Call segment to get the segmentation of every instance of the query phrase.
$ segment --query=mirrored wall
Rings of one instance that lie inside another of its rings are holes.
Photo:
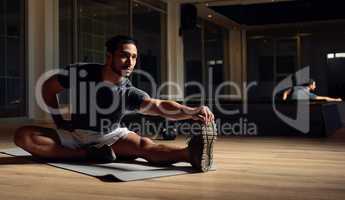
[[[25,75],[25,21],[25,1],[21,0],[1,0],[0,3],[0,117],[9,117],[26,116],[26,87],[27,87]]]

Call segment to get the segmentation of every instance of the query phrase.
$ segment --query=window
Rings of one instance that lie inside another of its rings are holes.
[[[111,37],[117,35],[128,35],[132,32],[134,37],[139,43],[139,56],[136,68],[141,69],[149,73],[158,84],[162,81],[166,79],[166,69],[167,63],[166,54],[166,45],[167,41],[166,37],[166,4],[158,0],[124,0],[120,1],[106,0],[59,0],[60,40],[60,62],[61,66],[76,62],[86,62],[105,63],[105,42]],[[148,92],[151,89],[148,80],[142,76],[138,76],[134,73],[132,78],[133,84]]]
[[[204,44],[205,52],[205,60],[208,77],[207,75],[206,80],[208,81],[207,85],[211,83],[212,91],[215,92],[216,88],[225,80],[224,75],[224,66],[225,62],[224,61],[227,56],[224,56],[226,50],[225,50],[227,42],[228,34],[227,30],[223,28],[206,21],[205,22]],[[224,95],[224,90],[220,92]]]
[[[166,55],[166,45],[167,41],[166,36],[166,9],[163,5],[147,4],[151,1],[134,1],[133,4],[133,35],[138,41],[139,57],[138,62],[136,68],[144,71],[151,75],[154,80],[158,86],[165,80],[167,62]],[[149,79],[141,74],[133,74],[133,83],[141,89],[143,89],[148,92],[153,89]],[[153,3],[158,1],[153,1],[151,2]]]
[[[61,66],[76,62],[87,62],[104,63],[105,55],[105,41],[111,37],[119,34],[128,35],[129,31],[129,1],[96,0],[84,0],[80,1],[76,0],[59,0],[59,9],[60,33],[59,38],[60,44],[60,62]]]
[[[225,59],[229,56],[223,56],[227,52],[228,31],[224,28],[223,28],[205,20],[198,19],[198,26],[194,29],[183,32],[185,77],[185,82],[189,84],[185,89],[185,96],[189,98],[192,95],[198,98],[203,98],[200,96],[198,97],[194,95],[201,94],[200,88],[193,83],[200,83],[203,87],[207,99],[208,98],[212,98],[217,87],[225,80],[224,75],[224,68],[226,63],[227,63]],[[223,89],[220,93],[224,94]]]
[[[295,72],[298,67],[297,64],[297,38],[261,38],[250,38],[248,41],[248,59],[249,81],[257,80],[260,82],[270,82],[274,84],[278,82],[286,77],[291,74]]]
[[[61,66],[65,66],[75,61],[74,58],[75,57],[74,53],[73,42],[75,42],[73,36],[73,1],[69,0],[59,0],[59,50],[60,62],[59,62]]]
[[[25,2],[21,0],[2,0],[0,3],[0,117],[7,117],[24,116],[26,113],[26,97],[25,90],[26,92],[25,65],[25,52],[24,48],[25,42],[24,19],[25,13]]]
[[[128,9],[129,3],[125,1],[101,0],[103,1],[95,0],[84,0],[79,2],[78,18],[79,20],[79,62],[87,62],[104,63],[105,55],[105,47],[104,45],[107,40],[108,39],[115,35],[122,34],[126,35],[129,31],[129,18]]]
[[[184,31],[183,35],[184,51],[184,56],[185,78],[185,83],[197,83],[202,84],[204,81],[204,74],[203,54],[202,36],[202,32],[201,25],[192,30]],[[185,96],[188,96],[201,93],[200,89],[198,86],[190,84],[191,85],[186,85],[185,90]]]
[[[277,40],[276,41],[276,57],[275,78],[275,82],[278,82],[296,71],[297,67],[297,39],[279,39]]]

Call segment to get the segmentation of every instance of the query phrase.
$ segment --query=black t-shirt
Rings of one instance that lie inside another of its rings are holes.
[[[71,108],[71,119],[74,129],[90,130],[105,134],[118,127],[121,117],[128,111],[135,111],[139,109],[141,104],[145,98],[149,98],[149,95],[145,92],[137,88],[135,88],[127,78],[123,78],[121,82],[116,85],[103,81],[102,80],[101,72],[104,65],[91,63],[79,63],[77,64],[68,65],[58,76],[58,81],[64,88],[69,89],[69,100]]]

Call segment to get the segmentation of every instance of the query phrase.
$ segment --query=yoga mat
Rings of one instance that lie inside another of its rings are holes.
[[[122,182],[157,178],[161,177],[172,176],[190,173],[195,173],[196,171],[192,168],[190,164],[181,162],[170,166],[153,166],[148,163],[143,159],[136,159],[136,160],[129,162],[98,163],[67,162],[47,162],[43,160],[35,160],[55,167],[80,173],[91,176],[96,177],[104,181],[124,181]],[[25,151],[20,148],[12,148],[8,149],[4,149],[0,150],[0,152],[8,155],[15,156],[31,156],[31,154]],[[213,166],[211,170],[216,170]]]

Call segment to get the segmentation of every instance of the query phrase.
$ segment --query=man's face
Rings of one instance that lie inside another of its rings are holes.
[[[135,45],[133,44],[127,43],[129,44],[123,44],[119,46],[117,50],[113,53],[112,58],[112,63],[111,67],[114,72],[119,75],[123,77],[127,77],[131,74],[134,69],[135,64],[136,66],[137,53],[137,49]]]

